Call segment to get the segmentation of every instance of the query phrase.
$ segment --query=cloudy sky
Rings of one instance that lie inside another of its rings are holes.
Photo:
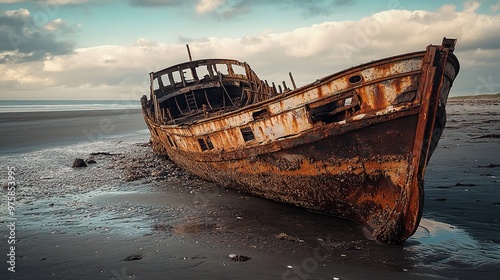
[[[456,53],[461,63],[461,71],[452,90],[452,95],[469,95],[500,92],[500,0],[464,1],[424,0],[299,0],[71,0],[0,0],[0,99],[137,99],[148,91],[148,73],[188,59],[185,45],[189,44],[194,59],[209,58],[232,58],[248,62],[262,79],[279,82],[288,79],[288,72],[292,72],[299,86],[352,66],[373,60],[412,51],[424,50],[427,45],[440,43],[444,36],[458,39]]]

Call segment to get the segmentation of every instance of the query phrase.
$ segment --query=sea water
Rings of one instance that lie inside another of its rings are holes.
[[[43,112],[66,111],[96,110],[125,109],[140,109],[140,104],[139,100],[0,100],[0,113],[19,112]]]

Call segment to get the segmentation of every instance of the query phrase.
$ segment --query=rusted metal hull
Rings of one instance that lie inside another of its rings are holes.
[[[145,119],[152,136],[153,149],[160,154],[165,154],[181,167],[202,178],[219,184],[270,199],[328,213],[356,221],[369,229],[377,240],[386,243],[401,243],[414,233],[419,224],[423,205],[423,181],[426,165],[438,141],[445,123],[445,105],[449,91],[459,69],[459,64],[452,52],[455,42],[445,39],[442,46],[429,46],[426,51],[394,57],[359,66],[324,78],[312,84],[218,115],[179,124],[157,122],[145,97],[142,101]]]

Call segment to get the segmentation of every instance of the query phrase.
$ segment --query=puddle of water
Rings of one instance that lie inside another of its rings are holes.
[[[448,241],[453,241],[465,244],[472,245],[478,243],[470,237],[466,232],[449,224],[433,220],[423,218],[420,223],[420,225],[416,233],[411,237],[409,241],[418,241],[419,243],[428,245],[437,244]]]
[[[422,219],[418,230],[407,242],[405,249],[415,254],[415,258],[421,265],[434,267],[438,264],[442,266],[467,267],[474,267],[487,264],[500,264],[500,245],[493,243],[483,243],[476,240],[464,230],[449,224],[429,219]]]

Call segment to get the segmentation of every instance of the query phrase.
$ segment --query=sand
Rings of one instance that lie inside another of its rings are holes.
[[[178,168],[166,159],[155,156],[148,145],[148,135],[140,114],[117,112],[75,112],[14,115],[1,119],[0,128],[12,133],[2,140],[1,175],[2,184],[0,217],[3,221],[0,244],[0,279],[354,279],[496,279],[500,271],[500,182],[500,140],[497,136],[500,126],[500,109],[498,100],[449,100],[447,128],[429,164],[426,175],[426,195],[423,220],[417,233],[404,244],[399,246],[378,244],[365,238],[360,226],[352,222],[247,195],[200,180]],[[17,183],[14,216],[9,216],[7,206],[8,170],[11,166],[17,169],[12,179]],[[7,226],[15,221],[15,272],[8,271],[9,237],[13,234]],[[96,161],[87,167],[71,168],[74,158]],[[105,133],[91,140],[81,132],[85,130]],[[55,135],[48,140],[40,136]],[[109,119],[114,129],[108,129]]]
[[[131,109],[127,110],[112,110],[78,111],[36,112],[0,113],[0,127],[2,134],[0,141],[0,154],[15,153],[40,150],[42,148],[59,147],[65,145],[84,142],[94,142],[136,130],[142,130],[146,129],[143,118],[139,109]]]

